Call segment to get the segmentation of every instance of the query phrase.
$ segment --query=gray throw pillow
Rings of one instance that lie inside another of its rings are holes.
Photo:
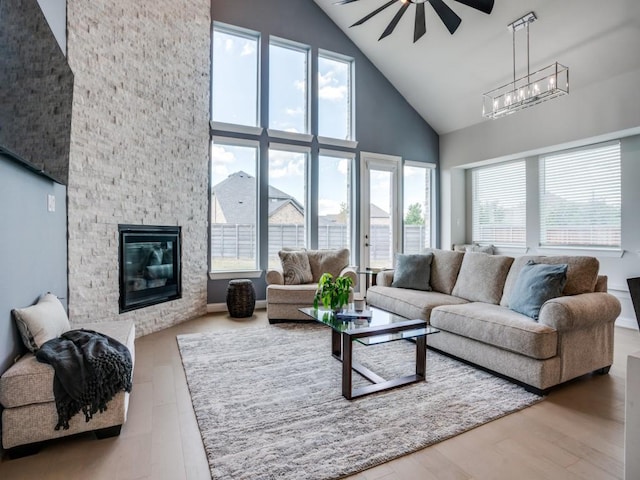
[[[522,268],[513,287],[509,301],[509,308],[512,310],[537,320],[542,306],[547,300],[561,296],[567,281],[568,264],[537,264],[530,260]]]
[[[411,289],[426,291],[431,291],[430,281],[431,271],[431,265],[433,257],[432,253],[426,254],[398,254],[396,257],[396,263],[393,278],[392,287]]]

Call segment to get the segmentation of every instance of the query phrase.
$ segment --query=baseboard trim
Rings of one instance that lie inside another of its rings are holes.
[[[227,312],[228,310],[226,303],[208,303],[207,306],[207,313]],[[258,309],[266,309],[266,300],[257,300],[255,308]]]
[[[638,330],[638,324],[634,318],[629,318],[621,316],[617,318],[615,322],[615,326],[625,328],[636,330]]]

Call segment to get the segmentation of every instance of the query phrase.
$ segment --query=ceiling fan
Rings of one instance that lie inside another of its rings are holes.
[[[430,3],[433,8],[451,34],[455,32],[459,26],[462,20],[450,7],[445,4],[443,0],[390,0],[349,27],[357,26],[362,24],[387,8],[401,2],[401,6],[378,40],[381,40],[391,34],[410,5],[415,3],[416,7],[414,30],[414,43],[426,33],[425,3]],[[483,12],[487,14],[491,14],[494,4],[494,0],[454,0],[458,2]],[[333,3],[337,5],[342,5],[358,1],[360,0],[339,0]]]

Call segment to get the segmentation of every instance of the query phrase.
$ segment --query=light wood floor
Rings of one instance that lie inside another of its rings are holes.
[[[626,355],[640,349],[639,331],[617,328],[615,342],[615,361],[609,375],[582,378],[554,391],[541,403],[415,453],[350,477],[359,480],[431,480],[485,480],[571,479],[606,480],[623,478],[624,397],[625,393]],[[208,466],[192,407],[175,338],[177,334],[243,328],[267,324],[265,311],[258,311],[251,320],[234,320],[223,314],[212,314],[136,340],[136,362],[128,421],[119,437],[99,441],[87,434],[51,442],[36,455],[14,460],[3,459],[0,463],[0,480],[27,479],[169,479],[210,479]]]

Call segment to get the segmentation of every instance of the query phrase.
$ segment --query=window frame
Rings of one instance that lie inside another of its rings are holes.
[[[269,91],[267,96],[269,103],[268,112],[269,122],[270,124],[272,116],[271,105],[271,75],[272,71],[271,56],[271,47],[285,48],[305,54],[306,68],[305,122],[305,132],[290,132],[274,128],[269,125],[267,127],[268,136],[275,139],[291,140],[309,143],[314,139],[311,133],[311,121],[312,105],[311,78],[312,74],[311,63],[311,47],[305,44],[300,43],[274,36],[270,36],[268,45],[269,51]]]
[[[210,105],[210,129],[241,134],[256,135],[260,135],[263,130],[261,123],[261,100],[262,86],[261,82],[262,46],[262,37],[261,33],[253,30],[220,22],[214,21],[212,26],[211,35],[211,74],[213,80],[214,56],[214,37],[216,31],[222,33],[235,36],[241,38],[255,40],[256,44],[256,114],[255,125],[248,125],[225,122],[213,119],[214,107],[214,85],[212,79],[210,89],[211,94]]]
[[[401,181],[401,186],[402,190],[401,194],[402,204],[401,209],[402,213],[401,226],[401,247],[404,254],[405,250],[404,240],[405,236],[405,204],[406,198],[405,196],[406,188],[404,180],[405,176],[405,167],[418,168],[423,168],[429,170],[430,195],[428,216],[429,220],[429,247],[425,248],[435,248],[437,238],[436,231],[436,226],[434,221],[435,217],[435,208],[437,199],[436,192],[436,178],[437,164],[410,160],[405,160],[402,162]]]
[[[538,230],[537,249],[546,253],[550,253],[557,252],[563,254],[573,251],[579,254],[590,254],[602,256],[622,256],[623,252],[622,245],[622,148],[620,139],[611,141],[604,142],[551,152],[538,156],[538,205]],[[619,219],[620,244],[614,246],[587,244],[582,245],[578,244],[563,244],[543,243],[543,230],[544,210],[543,205],[545,165],[545,160],[549,157],[557,157],[562,155],[588,151],[611,146],[618,146],[618,157],[617,159],[620,171],[620,181],[618,185],[618,193],[620,197],[620,215]]]
[[[236,147],[244,147],[255,148],[256,152],[255,163],[255,169],[256,187],[255,191],[256,199],[255,225],[256,231],[255,256],[255,268],[244,270],[213,270],[212,240],[211,231],[213,224],[211,220],[212,214],[211,215],[213,192],[213,169],[214,165],[212,153],[209,168],[209,233],[208,264],[209,278],[213,280],[218,279],[251,278],[258,278],[262,275],[260,251],[259,245],[261,236],[259,199],[260,191],[260,165],[261,149],[260,142],[254,139],[230,137],[229,136],[211,135],[210,140],[210,150],[213,149],[214,144]]]
[[[348,64],[349,80],[348,90],[349,94],[349,102],[348,113],[350,118],[348,119],[349,133],[349,138],[343,139],[321,135],[319,130],[320,118],[319,86],[317,82],[315,91],[318,126],[317,139],[319,144],[323,146],[333,146],[345,148],[356,148],[358,144],[356,137],[356,111],[355,107],[356,103],[355,80],[355,59],[349,56],[323,49],[319,49],[315,61],[316,61],[317,71],[316,75],[319,77],[319,63],[321,58],[323,58],[337,62]]]
[[[471,238],[472,243],[489,244],[502,249],[521,249],[527,247],[527,216],[529,212],[527,210],[528,195],[527,174],[527,163],[525,158],[516,159],[504,162],[500,162],[473,168],[470,169],[471,181]],[[476,220],[476,195],[477,173],[481,171],[515,164],[521,164],[523,172],[522,185],[521,185],[524,204],[524,214],[522,226],[524,229],[523,239],[521,243],[511,243],[497,242],[494,237],[494,240],[477,239],[476,225],[480,226]]]
[[[257,147],[256,183],[256,271],[212,270],[212,207],[212,175],[213,161],[210,149],[209,176],[209,236],[208,267],[210,279],[258,278],[269,268],[269,219],[262,202],[268,198],[269,183],[269,151],[274,150],[305,153],[305,160],[304,237],[307,248],[311,248],[318,242],[318,204],[320,197],[317,184],[320,155],[352,159],[350,178],[350,250],[353,257],[357,247],[356,208],[358,204],[356,178],[357,168],[355,164],[357,141],[355,141],[355,59],[346,55],[316,48],[302,43],[221,22],[213,21],[211,31],[211,50],[213,54],[215,32],[219,32],[255,41],[257,50],[256,115],[256,127],[217,121],[213,121],[213,81],[210,90],[210,145],[216,144]],[[271,45],[298,50],[306,52],[307,71],[306,114],[307,133],[288,132],[269,128],[270,109],[269,86],[271,73],[270,50]],[[347,140],[318,136],[319,91],[318,86],[318,63],[320,57],[348,64],[348,126],[351,139]]]
[[[269,142],[267,156],[268,160],[267,169],[267,189],[271,188],[271,179],[269,178],[270,166],[270,155],[271,151],[275,151],[306,154],[304,178],[305,183],[304,202],[303,208],[304,210],[304,228],[305,248],[310,248],[311,242],[311,215],[310,215],[312,195],[311,182],[311,165],[312,161],[311,146],[274,142]],[[267,229],[266,241],[269,245],[269,233]],[[270,224],[267,216],[266,223],[268,228]],[[269,269],[268,262],[269,259],[267,257],[267,269]]]
[[[329,157],[339,159],[346,159],[350,161],[350,165],[349,174],[347,178],[348,184],[348,191],[349,211],[348,222],[349,241],[347,247],[350,250],[351,262],[354,257],[357,241],[355,233],[356,231],[356,220],[355,207],[357,198],[357,194],[355,186],[356,178],[355,174],[356,164],[356,153],[352,151],[347,151],[324,148],[320,148],[318,151],[317,161],[318,165],[318,186],[317,199],[319,204],[320,198],[320,169],[321,157]],[[319,229],[318,219],[320,215],[318,213],[315,219]]]

